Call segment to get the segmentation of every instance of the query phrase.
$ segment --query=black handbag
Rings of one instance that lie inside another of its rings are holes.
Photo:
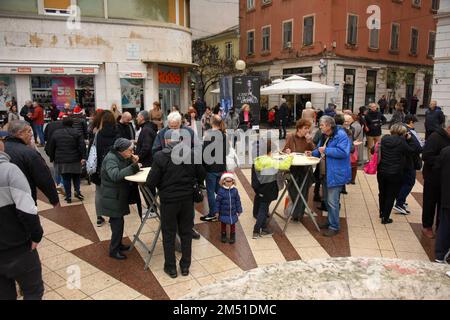
[[[195,203],[202,203],[204,199],[202,188],[203,189],[196,181],[193,186],[193,199]]]

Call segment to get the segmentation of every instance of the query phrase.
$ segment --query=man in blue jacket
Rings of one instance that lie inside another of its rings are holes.
[[[351,175],[350,156],[351,142],[343,128],[337,127],[334,119],[329,116],[323,116],[320,120],[320,129],[324,135],[318,145],[318,148],[312,152],[313,156],[321,158],[320,169],[320,175],[323,182],[323,197],[328,210],[328,222],[320,226],[323,229],[327,229],[323,234],[324,236],[331,237],[339,233],[340,226],[339,222],[340,200],[340,194],[343,186],[351,182]]]

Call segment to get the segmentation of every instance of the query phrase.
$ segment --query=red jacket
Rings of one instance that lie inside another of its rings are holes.
[[[32,119],[34,124],[39,125],[44,125],[44,111],[42,107],[40,106],[39,106],[35,108],[33,113],[30,118]]]

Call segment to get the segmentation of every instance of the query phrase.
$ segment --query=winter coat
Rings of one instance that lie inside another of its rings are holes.
[[[119,218],[130,213],[129,207],[130,187],[130,182],[126,181],[124,177],[136,174],[139,170],[138,164],[133,164],[131,160],[123,158],[117,151],[111,150],[106,156],[103,161],[101,169],[101,197],[100,202],[102,215],[115,218]]]
[[[50,142],[53,136],[56,131],[63,128],[63,124],[61,120],[57,120],[59,121],[55,121],[48,123],[44,130],[44,133],[45,141]],[[45,153],[49,156],[49,149],[50,145],[51,144],[47,143],[44,148]]]
[[[165,142],[165,134],[169,129],[170,128],[166,127],[159,131],[155,139],[151,150],[153,155],[157,154],[155,153],[162,150],[166,147]],[[191,148],[194,148],[196,143],[198,143],[197,137],[192,129],[183,125],[182,124],[181,129],[187,130],[191,137]],[[183,133],[180,134],[183,135]]]
[[[424,162],[423,171],[423,175],[425,179],[430,179],[430,181],[435,181],[436,183],[440,181],[440,177],[438,173],[434,169],[437,164],[438,158],[441,152],[445,147],[450,146],[450,137],[445,129],[440,128],[430,136],[426,142],[423,148],[422,158]]]
[[[386,135],[381,139],[381,143],[379,148],[381,157],[380,161],[377,168],[378,173],[382,175],[395,176],[403,176],[407,168],[407,156],[411,157],[415,151],[415,144],[412,139],[406,140],[404,136],[390,135]]]
[[[239,215],[243,212],[240,198],[239,193],[236,187],[227,188],[222,186],[219,190],[216,196],[216,206],[219,213],[219,219],[222,223],[229,224],[235,224],[238,220]]]
[[[32,119],[34,125],[44,125],[44,111],[42,107],[40,106],[39,106],[35,108],[31,116],[30,115],[30,119]]]
[[[33,124],[33,120],[30,118],[28,116],[29,113],[33,113],[34,109],[34,107],[29,107],[26,105],[24,105],[21,109],[19,114],[23,117],[25,121],[26,121],[31,125]]]
[[[142,163],[143,167],[150,167],[153,161],[152,148],[156,137],[155,124],[150,122],[145,122],[141,128],[141,131],[139,135],[136,147],[136,153],[139,157],[139,162]]]
[[[395,110],[393,113],[393,115],[389,123],[389,128],[390,130],[393,125],[398,123],[401,124],[403,123],[405,118],[405,114],[403,111]]]
[[[315,110],[310,108],[308,109],[304,109],[302,112],[301,118],[309,121],[314,125],[315,117]]]
[[[260,197],[262,202],[269,202],[273,201],[277,199],[279,190],[277,180],[278,174],[282,171],[288,171],[290,168],[293,160],[293,156],[289,156],[282,161],[276,160],[271,157],[267,155],[256,157],[253,167],[252,165],[252,186],[256,194]]]
[[[118,135],[119,137],[124,138],[130,140],[135,140],[135,135],[136,137],[135,131],[132,124],[131,123],[125,124],[124,124],[120,122],[117,125],[117,129]]]
[[[81,135],[84,140],[87,140],[88,138],[88,132],[87,123],[84,115],[80,114],[78,114],[72,116],[73,122],[73,128]]]
[[[11,162],[19,167],[27,179],[30,186],[33,199],[37,202],[37,192],[36,188],[39,188],[49,200],[52,205],[59,203],[59,198],[53,178],[45,161],[39,153],[38,151],[28,146],[20,139],[13,137],[7,137],[5,144],[5,152],[11,157]]]
[[[381,112],[377,111],[374,112],[370,110],[364,118],[366,123],[369,130],[367,133],[367,137],[368,136],[374,137],[381,136],[382,132],[382,127],[387,121],[385,117]]]
[[[166,146],[163,150],[157,152],[154,156],[154,161],[147,179],[146,183],[150,190],[158,188],[159,196],[162,202],[172,203],[184,200],[191,199],[193,200],[193,187],[195,183],[203,184],[203,182],[206,176],[206,172],[202,165],[194,164],[193,154],[191,151],[191,164],[184,163],[178,164],[173,163],[171,155],[173,150],[170,146]]]
[[[161,110],[152,109],[149,113],[150,117],[150,120],[157,126],[157,130],[158,130],[162,129],[163,125],[163,114]]]
[[[36,206],[31,194],[31,190],[27,180],[23,173],[18,167],[10,162],[10,158],[5,152],[0,152],[0,200],[1,198],[0,207],[0,261],[5,261],[8,259],[20,256],[23,253],[30,251],[32,241],[38,244],[41,240],[43,235],[43,230],[41,226]]]
[[[435,166],[435,170],[439,176],[446,177],[450,177],[450,146],[443,148],[436,160]],[[450,209],[450,179],[442,179],[441,188],[441,208]]]
[[[437,107],[433,110],[429,109],[426,111],[425,118],[425,128],[427,132],[431,133],[436,131],[441,128],[445,121],[445,117],[442,111],[439,107]]]
[[[221,173],[226,171],[227,142],[226,135],[219,130],[211,130],[206,133],[204,140],[203,149],[203,160],[204,166],[207,172]],[[221,154],[216,154],[216,150]]]
[[[328,188],[342,186],[351,182],[351,171],[350,158],[351,142],[346,132],[342,128],[336,127],[329,140],[325,148],[326,164],[326,172],[327,186]],[[313,156],[317,157],[321,156],[318,148],[320,148],[326,142],[326,136],[322,136],[320,141],[316,150],[313,151]]]
[[[20,120],[18,113],[16,112],[9,111],[8,114],[7,120],[8,122],[9,123],[16,120]]]
[[[288,104],[284,103],[279,107],[278,116],[279,122],[285,124],[288,122],[289,112]]]
[[[231,129],[236,130],[239,128],[239,116],[236,112],[230,113],[232,112],[229,112],[225,120],[225,124],[227,129]]]
[[[95,146],[97,155],[97,168],[95,173],[91,177],[92,181],[97,185],[101,185],[101,169],[103,161],[105,157],[111,149],[113,147],[114,143],[118,137],[118,132],[115,126],[105,125],[97,134],[96,142]]]
[[[63,128],[59,130],[57,134],[53,135],[49,143],[49,156],[51,162],[60,163],[72,163],[79,162],[83,159],[86,159],[86,146],[83,137],[78,133],[76,129],[69,127],[63,127]]]

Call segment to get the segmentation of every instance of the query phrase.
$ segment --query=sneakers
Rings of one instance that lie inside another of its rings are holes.
[[[67,196],[65,199],[66,203],[71,204],[72,202],[71,198],[67,198]]]
[[[434,239],[435,237],[434,233],[432,229],[433,228],[423,228],[422,231],[423,235],[430,239]]]
[[[105,222],[105,219],[102,217],[100,215],[97,219],[97,227],[101,227]]]
[[[75,192],[75,197],[82,201],[84,200],[84,196],[79,192]]]
[[[389,218],[382,218],[381,223],[384,224],[388,224],[393,223],[393,220]]]
[[[445,264],[446,263],[445,260],[435,259],[435,262],[441,264]]]
[[[253,234],[252,239],[258,239],[260,237],[260,233],[259,232],[255,232],[254,230]]]
[[[411,212],[408,210],[407,210],[405,206],[402,206],[396,205],[393,207],[394,211],[395,211],[400,214],[405,215],[409,215]]]
[[[193,239],[198,240],[200,239],[200,234],[194,229],[192,229],[192,235]]]
[[[216,216],[212,216],[208,215],[207,216],[203,216],[199,218],[201,219],[199,220],[208,222],[217,221],[217,217]]]
[[[273,231],[267,228],[265,228],[261,230],[260,236],[262,237],[267,236],[271,236],[273,235]]]
[[[326,237],[331,237],[336,236],[339,232],[339,231],[331,229],[329,229],[322,233],[322,235]]]

